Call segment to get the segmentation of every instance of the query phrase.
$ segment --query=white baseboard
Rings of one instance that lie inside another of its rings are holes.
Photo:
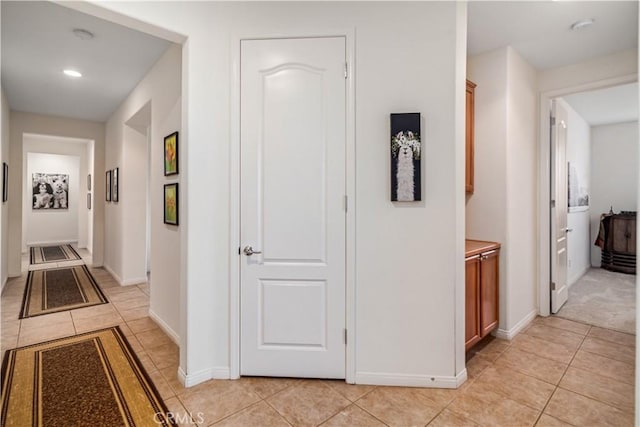
[[[118,284],[122,286],[129,286],[148,282],[146,276],[142,278],[136,278],[124,280],[117,274],[115,272],[111,267],[106,264],[103,264],[102,267],[111,274]],[[95,267],[97,265],[92,265]]]
[[[573,278],[572,277],[569,281],[569,286],[568,284],[569,289],[588,272],[591,267],[590,265],[587,265],[582,271]]]
[[[180,346],[180,339],[178,334],[165,322],[156,314],[150,309],[148,315],[169,337],[179,348]]]
[[[178,373],[178,378],[185,388],[191,387],[211,379],[230,379],[230,372],[228,367],[215,367],[206,369],[196,372],[192,374],[186,374],[179,366]]]
[[[51,241],[44,241],[30,242],[26,242],[27,248],[31,246],[53,245],[71,244],[79,242],[76,240],[53,240]],[[25,252],[27,251],[23,251],[23,253]]]
[[[356,384],[392,386],[422,387],[431,388],[447,388],[454,389],[459,387],[466,379],[467,375],[466,369],[456,376],[438,376],[392,373],[362,372],[356,372],[355,379]]]
[[[517,324],[511,328],[507,330],[503,329],[497,329],[494,335],[498,338],[502,339],[511,340],[521,331],[532,321],[534,320],[537,315],[537,310],[534,310],[517,323]]]
[[[146,276],[142,278],[138,278],[128,279],[121,282],[121,285],[126,286],[134,285],[138,284],[142,284],[147,282],[147,280]]]
[[[122,280],[109,265],[105,264],[103,264],[103,268],[112,275],[116,282],[122,286]]]

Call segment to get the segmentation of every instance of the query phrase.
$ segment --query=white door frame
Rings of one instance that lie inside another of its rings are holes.
[[[538,245],[538,278],[539,300],[539,315],[548,317],[551,313],[550,308],[550,242],[551,238],[550,227],[550,216],[549,212],[551,196],[550,191],[550,101],[555,98],[581,92],[600,89],[635,82],[639,79],[636,73],[628,75],[591,82],[583,84],[544,92],[540,94],[539,138],[538,175],[538,228],[539,232]]]
[[[356,162],[355,139],[355,60],[355,29],[347,29],[340,31],[329,31],[325,30],[315,31],[248,34],[235,34],[230,37],[231,70],[230,161],[230,245],[229,328],[229,357],[230,379],[240,378],[240,262],[239,249],[241,245],[240,238],[240,75],[241,40],[303,38],[345,37],[347,70],[346,90],[346,193],[348,200],[346,219],[346,275],[345,280],[346,288],[345,305],[348,336],[346,347],[346,383],[355,383],[355,254],[355,213],[356,209],[355,186],[355,166]]]

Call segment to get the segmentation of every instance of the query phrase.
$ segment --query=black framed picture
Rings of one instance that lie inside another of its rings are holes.
[[[110,170],[106,171],[106,186],[105,191],[106,189],[106,195],[105,199],[107,202],[111,201],[112,189],[112,172],[113,171]]]
[[[112,192],[112,201],[114,202],[118,202],[119,200],[119,168],[116,167],[113,171],[112,177],[113,181]]]
[[[2,202],[6,202],[8,199],[8,164],[5,162],[3,162],[2,183]]]
[[[49,211],[59,209],[69,209],[69,196],[68,192],[69,186],[69,174],[32,173],[32,210],[38,210],[43,209]]]
[[[87,190],[90,191],[91,191],[91,174],[88,174],[87,179]]]
[[[178,132],[176,131],[169,135],[164,138],[164,174],[165,176],[177,174],[179,173],[179,160],[178,147],[179,149],[178,140]]]
[[[164,184],[164,223],[171,225],[179,225],[179,196],[178,183],[172,183],[170,184]]]
[[[390,114],[391,142],[391,201],[421,201],[421,157],[422,149],[421,144],[420,113]]]
[[[90,210],[91,210],[91,193],[87,193],[87,209]]]

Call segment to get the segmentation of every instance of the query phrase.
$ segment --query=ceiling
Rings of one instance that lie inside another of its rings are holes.
[[[170,45],[167,41],[48,2],[8,1],[2,0],[0,4],[1,10],[1,68],[2,86],[12,110],[105,122]],[[74,35],[73,30],[78,28],[88,30],[96,36],[90,40],[83,40]],[[65,68],[75,69],[83,74],[82,78],[73,78],[62,74]]]
[[[639,101],[638,96],[639,87],[637,82],[630,84],[622,85],[604,89],[573,94],[562,98],[590,125],[594,126],[633,121],[638,120],[638,105]]]
[[[51,2],[12,1],[0,0],[1,14],[2,65],[1,69],[2,85],[12,110],[24,111],[105,122],[170,45],[167,41],[96,18]],[[638,29],[638,3],[634,1],[625,2],[559,1],[470,1],[468,8],[468,54],[472,55],[510,45],[537,69],[555,68],[595,57],[637,47]],[[594,18],[594,26],[570,32],[569,25],[583,18]],[[92,40],[81,40],[72,33],[74,28],[85,28],[96,35]],[[84,74],[82,78],[73,79],[62,74],[62,69],[73,67]]]
[[[563,66],[619,51],[638,47],[638,1],[471,1],[468,5],[468,55],[472,56],[484,52],[510,45],[528,62],[536,69],[541,70]],[[594,19],[593,25],[577,30],[569,29],[573,23],[584,19]]]

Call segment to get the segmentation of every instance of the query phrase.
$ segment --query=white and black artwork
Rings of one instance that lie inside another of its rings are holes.
[[[33,188],[32,207],[34,210],[45,209],[68,209],[68,199],[69,175],[60,174],[33,173],[32,190]]]
[[[391,201],[421,201],[421,153],[422,149],[420,135],[420,113],[404,113],[400,114],[391,114]]]
[[[568,162],[568,207],[570,212],[583,211],[589,209],[589,190],[587,186],[588,180],[578,162]]]

